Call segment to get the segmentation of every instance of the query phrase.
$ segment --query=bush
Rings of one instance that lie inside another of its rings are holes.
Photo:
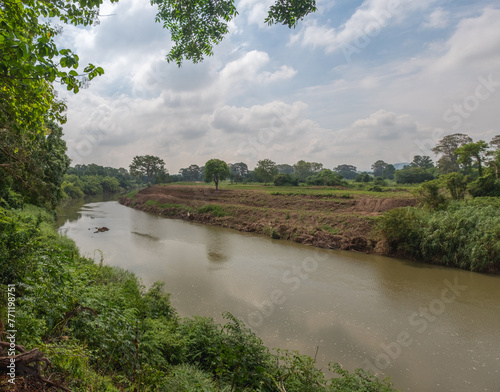
[[[477,205],[460,202],[455,202],[450,204],[446,210],[425,211],[418,208],[409,207],[391,210],[385,213],[380,223],[380,228],[388,243],[395,252],[423,261],[475,271],[486,271],[500,267],[500,208],[496,205]]]
[[[298,179],[293,177],[289,174],[278,174],[274,179],[274,185],[277,186],[298,186],[299,184]]]
[[[375,186],[378,186],[383,187],[388,185],[386,180],[385,180],[381,177],[376,177],[373,182]]]
[[[210,374],[202,371],[194,366],[186,364],[182,364],[172,368],[170,371],[165,383],[160,387],[159,392],[185,392],[189,391],[206,392],[214,392],[219,391]]]
[[[415,189],[415,194],[420,201],[421,205],[425,208],[432,209],[441,209],[445,208],[447,201],[446,197],[440,192],[441,188],[441,182],[438,180],[434,180],[423,183],[419,188]]]
[[[500,180],[496,179],[495,175],[492,173],[485,176],[480,177],[475,181],[470,183],[468,190],[472,197],[500,197]]]
[[[395,171],[395,179],[398,184],[415,184],[433,180],[435,178],[432,171],[434,169],[425,169],[421,167],[411,167]]]
[[[453,200],[464,200],[465,196],[467,185],[469,181],[467,177],[460,173],[454,173],[450,173],[445,175],[440,178],[441,181],[443,181],[450,193]]]
[[[325,169],[320,172],[310,177],[308,177],[306,181],[307,185],[324,186],[346,186],[347,182],[343,178],[341,175],[328,169]]]
[[[355,177],[354,181],[359,183],[363,182],[364,183],[372,182],[373,181],[373,177],[367,173],[360,173]]]
[[[62,189],[65,195],[72,199],[76,199],[80,198],[84,196],[83,190],[73,183],[64,181],[62,185]]]

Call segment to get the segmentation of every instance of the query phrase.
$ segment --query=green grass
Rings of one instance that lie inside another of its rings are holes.
[[[270,194],[303,195],[330,195],[335,198],[354,198],[361,195],[379,198],[396,197],[400,197],[404,198],[413,197],[412,192],[418,185],[400,185],[390,181],[388,187],[383,187],[383,192],[373,192],[368,190],[374,183],[356,183],[352,181],[348,181],[348,189],[340,189],[336,187],[318,187],[302,185],[296,186],[284,186],[280,187],[272,185],[264,185],[263,183],[237,184],[232,184],[228,181],[224,181],[219,184],[219,189],[224,190],[239,190],[264,191]],[[176,182],[162,186],[182,186],[186,185],[204,187],[215,189],[214,185],[200,182]]]
[[[136,190],[134,190],[126,194],[125,197],[130,198],[134,198],[136,194],[141,190],[138,189]]]
[[[208,204],[198,208],[198,212],[201,213],[210,213],[214,216],[217,217],[221,217],[229,215],[229,213],[222,206],[218,205],[210,204]]]
[[[191,208],[185,205],[170,203],[160,203],[159,201],[155,200],[149,200],[144,203],[144,205],[149,206],[156,206],[162,209],[174,209],[188,212],[192,212]]]
[[[329,233],[336,235],[340,233],[340,229],[332,227],[329,225],[325,224],[320,226],[322,230],[323,230]]]

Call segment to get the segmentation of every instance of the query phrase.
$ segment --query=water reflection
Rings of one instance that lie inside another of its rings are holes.
[[[231,243],[225,243],[224,235],[221,230],[216,230],[211,231],[207,231],[205,239],[207,250],[207,259],[212,263],[217,264],[221,264],[225,263],[230,259],[231,255]]]

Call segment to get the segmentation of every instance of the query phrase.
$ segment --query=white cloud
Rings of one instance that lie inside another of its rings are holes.
[[[294,163],[301,159],[323,162],[329,168],[346,162],[365,169],[378,159],[394,162],[411,160],[411,153],[424,154],[419,146],[425,144],[426,152],[439,140],[433,129],[440,127],[447,132],[443,114],[475,92],[479,77],[493,75],[493,79],[500,82],[500,26],[500,10],[491,7],[482,9],[476,5],[463,12],[464,7],[428,10],[432,1],[414,2],[401,0],[390,16],[383,12],[389,7],[389,0],[367,0],[354,11],[350,12],[342,25],[332,23],[343,4],[331,5],[306,18],[294,38],[296,43],[326,50],[311,57],[310,51],[298,44],[292,51],[284,45],[290,40],[290,30],[277,25],[267,39],[254,23],[263,24],[262,3],[257,0],[243,0],[233,27],[239,30],[216,49],[215,56],[195,66],[187,62],[180,68],[163,60],[170,46],[169,35],[154,20],[155,10],[135,0],[123,0],[106,12],[118,14],[102,20],[102,25],[91,29],[66,29],[64,47],[77,48],[82,63],[92,62],[105,68],[106,74],[92,81],[91,87],[75,96],[62,92],[60,98],[68,98],[69,120],[64,129],[74,163],[96,163],[113,166],[127,166],[135,154],[151,154],[161,156],[172,173],[192,163],[203,164],[207,159],[218,157],[229,162],[244,161],[252,167],[259,159],[270,158],[280,163]],[[500,103],[500,88],[465,118],[461,129],[476,139],[490,139],[492,134],[498,134],[497,108]],[[377,58],[371,53],[353,63],[337,62],[337,53],[324,53],[341,49],[343,44],[358,42],[371,23],[378,23],[381,31],[391,29],[390,43],[385,38],[377,41]],[[439,28],[440,12],[451,21],[458,21],[454,30]],[[426,23],[433,27],[434,42],[428,42],[429,32],[421,28]],[[391,50],[393,42],[404,51]]]
[[[247,23],[256,25],[261,28],[268,26],[264,22],[265,18],[267,17],[269,8],[275,2],[272,0],[241,0],[237,6],[238,12],[242,15],[246,15]]]
[[[291,44],[300,42],[303,46],[324,47],[327,53],[341,49],[348,50],[344,47],[354,45],[356,48],[361,49],[368,45],[370,41],[391,23],[399,23],[415,11],[419,11],[427,7],[436,0],[425,0],[421,1],[403,0],[396,1],[390,0],[365,0],[361,6],[355,11],[345,23],[338,28],[323,26],[319,26],[313,22],[302,29],[302,31],[292,37],[290,42]]]
[[[443,8],[439,7],[430,14],[427,19],[423,24],[422,22],[422,28],[427,29],[442,29],[448,26],[449,20],[449,12],[444,10]]]
[[[409,141],[425,139],[432,133],[432,129],[419,123],[416,119],[409,115],[396,113],[381,109],[371,114],[367,117],[356,120],[349,126],[334,133],[334,142],[332,146],[332,154],[338,158],[347,159],[353,152],[357,157],[359,152],[363,151],[363,157],[358,157],[357,162],[367,168],[378,159],[382,159],[389,163],[396,163],[408,161],[415,155],[428,155],[428,149],[423,150]]]
[[[498,69],[500,65],[500,25],[497,20],[500,20],[500,9],[486,8],[480,16],[463,19],[458,25],[456,31],[447,42],[447,53],[439,59],[431,69],[434,72],[444,73],[461,67],[479,71],[486,68],[494,68]]]

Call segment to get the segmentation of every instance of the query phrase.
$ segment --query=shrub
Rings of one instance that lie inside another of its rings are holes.
[[[445,196],[441,194],[440,190],[441,188],[441,182],[438,180],[433,180],[424,183],[418,188],[416,189],[415,194],[420,201],[421,205],[425,208],[434,209],[441,209],[445,208],[447,201]]]
[[[278,174],[274,179],[274,185],[277,186],[297,186],[300,184],[299,183],[298,179],[293,177],[289,174]]]
[[[385,213],[380,223],[381,230],[391,248],[395,251],[411,257],[433,263],[461,268],[473,271],[486,271],[500,267],[500,207],[491,205],[482,206],[458,202],[450,204],[446,210],[427,211],[417,208],[409,207],[391,210]]]
[[[492,173],[488,174],[479,178],[475,181],[469,184],[469,193],[474,197],[485,197],[489,196],[492,197],[496,197],[500,196],[500,180],[496,179],[495,175]]]
[[[375,186],[384,187],[382,186],[387,186],[387,182],[381,177],[376,177],[373,182]]]
[[[398,184],[416,184],[425,182],[430,181],[434,179],[433,170],[431,169],[425,169],[421,167],[407,167],[400,170],[395,171],[395,179]]]
[[[467,177],[460,173],[454,173],[450,173],[445,175],[440,178],[441,181],[443,181],[450,193],[453,200],[464,200],[465,196],[467,185],[469,181]]]
[[[307,185],[326,186],[337,186],[341,185],[343,186],[347,185],[347,183],[340,174],[332,171],[328,169],[325,169],[320,172],[312,176],[308,177],[306,181]]]

